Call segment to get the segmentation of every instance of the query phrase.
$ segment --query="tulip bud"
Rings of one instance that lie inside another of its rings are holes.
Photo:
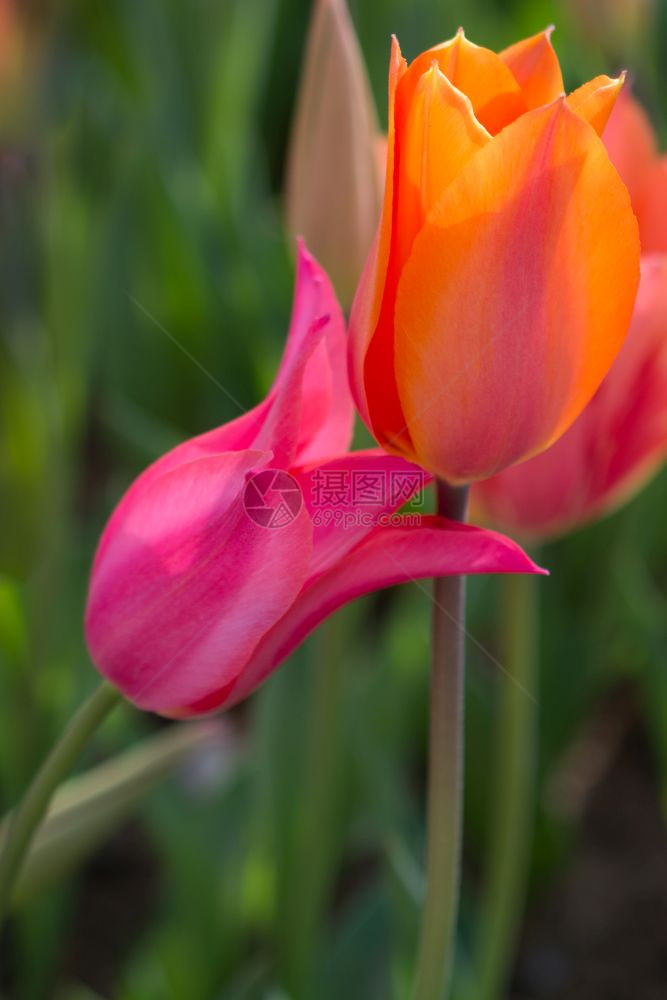
[[[544,450],[567,429],[593,395],[624,341],[637,288],[639,255],[637,228],[627,192],[599,139],[623,82],[600,76],[566,98],[548,31],[519,43],[499,55],[470,43],[460,30],[456,37],[423,53],[408,67],[394,41],[389,77],[389,125],[385,194],[380,229],[357,290],[350,320],[352,386],[363,419],[384,448],[413,460],[452,485],[475,481]]]
[[[288,229],[294,237],[303,236],[330,275],[344,306],[349,306],[373,238],[379,216],[384,164],[378,165],[378,124],[367,74],[354,29],[344,0],[316,0],[308,36],[288,156],[286,191],[286,210]]]

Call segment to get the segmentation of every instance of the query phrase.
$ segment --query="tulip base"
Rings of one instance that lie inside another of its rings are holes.
[[[28,852],[33,836],[46,813],[55,789],[68,774],[88,740],[121,697],[120,692],[104,681],[80,708],[74,716],[31,783],[22,800],[9,819],[7,833],[0,847],[0,925],[11,907],[12,892],[22,864]]]
[[[463,734],[464,700],[465,576],[450,576],[435,579],[430,700],[429,769],[428,780],[426,872],[426,896],[422,915],[414,994],[414,1000],[441,1000],[451,979],[460,882],[464,738]],[[437,513],[446,518],[462,521],[466,518],[468,489],[437,482]]]

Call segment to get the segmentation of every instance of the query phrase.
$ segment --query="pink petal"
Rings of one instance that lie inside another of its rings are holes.
[[[94,567],[86,616],[86,635],[92,658],[100,671],[140,707],[168,714],[216,690],[238,674],[260,639],[289,608],[306,579],[312,545],[312,525],[304,508],[290,526],[272,530],[253,524],[243,508],[242,496],[248,472],[262,466],[266,454],[247,451],[197,459],[151,480],[145,488],[123,501],[104,533]]]
[[[314,521],[313,552],[309,575],[311,578],[328,569],[374,530],[381,515],[396,510],[431,480],[430,475],[418,467],[399,457],[386,454],[380,449],[376,448],[346,454],[323,464],[300,471],[292,470],[301,487],[307,509]],[[413,482],[416,488],[400,499],[392,495],[398,485],[398,476],[405,477],[406,486]],[[334,496],[336,482],[341,481],[342,497],[337,503]],[[374,493],[373,485],[379,490],[373,501],[369,496]]]
[[[431,516],[424,516],[420,527],[393,527],[379,528],[331,570],[306,586],[285,616],[264,638],[255,651],[251,664],[223,689],[205,702],[190,706],[189,715],[229,706],[247,696],[329,615],[344,604],[360,596],[381,588],[408,581],[432,576],[486,573],[543,573],[514,542],[497,533]]]
[[[351,437],[354,414],[352,398],[347,386],[346,365],[346,333],[343,317],[328,279],[300,241],[298,249],[297,274],[293,310],[285,352],[270,397],[270,402],[261,431],[253,442],[253,447],[269,447],[274,451],[278,468],[288,468],[291,464],[315,460],[346,449]]]
[[[639,224],[642,253],[667,253],[667,155],[656,159],[645,179],[645,182],[636,206],[636,212]]]
[[[626,86],[620,94],[602,136],[603,141],[611,160],[629,191],[632,203],[635,209],[644,187],[648,174],[658,155],[655,135],[650,120],[638,102],[633,98],[630,87]]]

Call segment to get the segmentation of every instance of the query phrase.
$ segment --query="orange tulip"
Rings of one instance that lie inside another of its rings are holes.
[[[667,459],[667,158],[659,156],[650,123],[639,105],[625,93],[616,105],[603,138],[610,156],[628,187],[639,222],[642,251],[641,280],[629,334],[619,356],[590,404],[556,445],[539,456],[475,486],[471,498],[476,514],[527,538],[542,539],[557,536],[613,510],[639,490]]]
[[[482,479],[549,446],[569,427],[596,391],[624,341],[637,289],[639,253],[637,227],[627,192],[599,139],[622,85],[622,79],[597,78],[567,97],[548,30],[497,54],[469,42],[460,30],[456,37],[423,53],[408,67],[394,40],[389,77],[389,121],[385,196],[379,230],[357,290],[351,316],[351,380],[362,417],[384,448],[410,458],[454,485]]]

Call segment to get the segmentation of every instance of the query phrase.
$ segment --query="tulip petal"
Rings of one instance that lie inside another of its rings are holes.
[[[285,351],[270,395],[264,418],[253,436],[251,444],[228,443],[235,431],[234,424],[218,430],[227,448],[239,447],[272,448],[279,467],[286,468],[294,461],[315,461],[318,456],[326,457],[348,447],[351,440],[354,416],[353,403],[347,384],[347,340],[344,320],[328,277],[300,242],[298,250],[297,273],[293,309]]]
[[[300,243],[299,248],[299,267],[294,310],[285,359],[276,379],[275,394],[280,395],[288,380],[287,370],[291,366],[300,371],[300,357],[307,348],[307,342],[320,317],[328,317],[321,339],[306,362],[301,383],[301,409],[296,449],[294,461],[300,464],[324,459],[348,449],[352,439],[354,420],[354,405],[349,386],[347,368],[348,337],[345,320],[327,275]],[[284,395],[286,409],[296,404],[288,391]]]
[[[635,493],[667,458],[667,254],[649,254],[642,258],[642,276],[630,333],[617,362],[603,385],[602,401],[609,419],[615,418],[611,437],[617,444],[613,464],[607,471],[606,481],[597,488],[597,511],[614,508]],[[625,375],[625,386],[620,380]]]
[[[400,142],[396,155],[395,183],[397,190],[394,230],[388,274],[382,306],[373,338],[368,347],[364,372],[365,396],[373,417],[372,430],[386,449],[412,457],[411,445],[397,389],[394,368],[394,312],[396,281],[393,276],[399,274],[412,248],[413,241],[431,207],[469,159],[491,140],[489,133],[477,122],[469,99],[451,84],[434,63],[419,79],[404,120],[401,105],[401,85],[407,80],[407,76],[399,83],[396,126]],[[365,370],[373,372],[372,378],[366,378]]]
[[[553,26],[529,38],[517,42],[500,53],[500,58],[510,70],[521,88],[527,110],[531,110],[550,103],[564,93],[564,85],[559,61],[550,40],[553,29]]]
[[[417,239],[399,284],[396,306],[396,366],[400,398],[421,463],[452,483],[476,480],[545,448],[564,432],[592,396],[618,352],[628,328],[638,280],[639,240],[627,193],[594,131],[560,100],[549,107],[525,114],[473,157],[443,195]]]
[[[399,457],[389,455],[378,449],[369,449],[344,455],[325,464],[300,471],[292,470],[301,488],[308,511],[314,522],[312,561],[309,570],[309,580],[328,569],[374,530],[380,517],[396,510],[408,501],[431,480],[423,470]]]
[[[640,232],[642,252],[646,253],[667,252],[667,157],[663,156],[655,161],[647,173],[640,195],[637,200],[636,209]]]
[[[460,28],[453,38],[424,52],[411,63],[401,87],[400,103],[408,107],[420,77],[427,71],[435,59],[441,71],[457,89],[470,99],[477,120],[493,136],[524,112],[526,106],[520,86],[511,71],[499,56],[490,50],[471,43]]]
[[[474,486],[471,496],[474,513],[526,538],[542,540],[561,535],[612,510],[632,495],[667,458],[667,255],[642,258],[642,275],[630,331],[619,355],[596,395],[572,426],[551,448],[529,461],[510,468]]]
[[[307,43],[288,161],[286,194],[288,227],[295,237],[303,235],[332,278],[344,302],[349,305],[374,235],[382,198],[382,173],[378,172],[375,142],[379,129],[367,74],[351,20],[344,0],[320,0],[314,7]]]
[[[312,524],[304,508],[289,526],[273,530],[260,527],[245,514],[242,499],[247,473],[266,463],[266,454],[248,451],[200,458],[152,480],[124,510],[122,518],[112,518],[104,534],[95,564],[86,615],[86,637],[95,665],[138,706],[165,714],[218,688],[242,668],[263,634],[284,614],[305,582],[312,548]]]
[[[327,617],[343,605],[363,595],[388,586],[435,576],[487,573],[544,573],[514,542],[497,533],[431,516],[424,516],[421,526],[379,528],[339,563],[305,588],[289,612],[265,637],[255,653],[251,666],[206,706],[208,710],[235,703],[248,695]],[[193,710],[198,714],[203,708],[199,705]]]
[[[628,189],[634,208],[643,190],[648,175],[657,158],[657,148],[655,136],[650,121],[641,106],[635,101],[626,86],[620,94],[603,135],[603,140],[610,158]]]
[[[471,157],[491,140],[491,135],[477,122],[470,99],[453,86],[434,61],[433,65],[420,77],[411,100],[405,119],[400,126],[400,148],[398,162],[397,232],[398,240],[393,252],[397,254],[397,268],[401,268],[409,255],[414,237],[422,226],[428,213],[435,204],[445,189]]]
[[[388,90],[388,129],[386,153],[386,169],[384,199],[380,225],[358,285],[350,316],[350,328],[351,332],[349,361],[352,392],[360,414],[367,426],[371,426],[364,379],[364,368],[368,346],[373,336],[380,314],[391,249],[394,190],[394,173],[396,134],[395,121],[395,99],[397,86],[406,70],[406,62],[402,56],[397,39],[392,37]]]
[[[617,78],[613,78],[603,75],[596,77],[571,93],[567,98],[567,103],[571,110],[594,128],[598,135],[602,135],[624,84],[625,73]]]

